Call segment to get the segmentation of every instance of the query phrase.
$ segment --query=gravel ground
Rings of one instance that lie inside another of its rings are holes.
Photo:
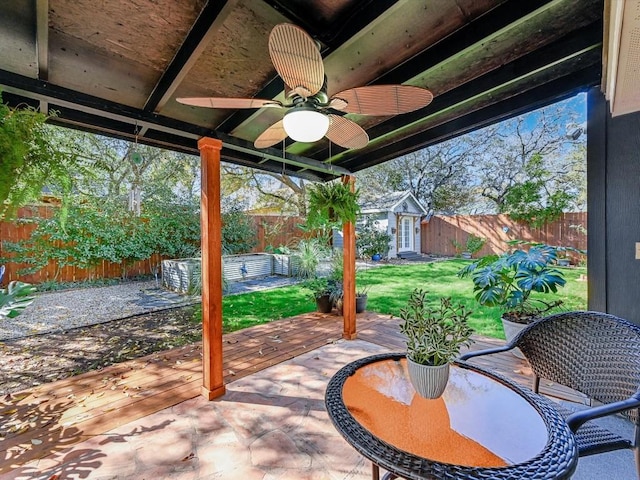
[[[18,317],[11,319],[0,319],[0,341],[20,338],[35,335],[58,332],[86,326],[93,325],[173,307],[189,305],[199,302],[199,297],[182,296],[157,288],[155,281],[145,281],[141,282],[128,282],[112,286],[48,292],[38,294],[33,303]]]

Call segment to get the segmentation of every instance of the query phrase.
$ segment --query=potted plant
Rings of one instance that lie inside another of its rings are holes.
[[[503,310],[502,321],[506,339],[509,341],[527,325],[547,312],[559,306],[563,301],[559,300],[548,302],[531,296],[532,292],[547,293],[556,293],[558,288],[564,286],[566,282],[561,271],[556,268],[557,248],[542,244],[533,244],[528,251],[515,248],[501,255],[489,255],[481,258],[457,272],[461,278],[470,277],[474,284],[475,297],[479,304],[492,307],[497,306]],[[512,244],[521,245],[525,242],[510,242]],[[513,351],[516,355],[522,357],[520,351]]]
[[[303,287],[310,290],[313,300],[315,300],[317,307],[317,311],[321,313],[330,313],[332,308],[332,304],[330,296],[331,292],[327,278],[321,277],[315,277],[317,278],[310,279],[303,283]]]
[[[462,254],[464,258],[472,258],[476,253],[480,251],[486,242],[486,239],[475,235],[472,233],[467,237],[466,246],[466,251]],[[468,257],[464,255],[468,253]]]
[[[368,294],[369,286],[362,286],[356,285],[356,313],[363,313],[366,309],[367,302],[368,298]]]
[[[307,220],[307,224],[313,228],[323,225],[332,224],[338,227],[347,222],[355,223],[360,210],[358,203],[359,191],[351,192],[351,185],[337,181],[336,182],[322,183],[314,184],[308,188],[309,202]]]
[[[403,321],[400,325],[400,330],[406,337],[408,370],[410,379],[417,393],[426,398],[437,398],[444,392],[449,376],[449,365],[459,354],[461,346],[469,346],[472,342],[471,336],[473,331],[467,323],[470,312],[461,304],[454,305],[450,297],[440,298],[439,305],[431,307],[427,304],[426,292],[420,289],[416,289],[411,293],[406,307],[400,310],[400,317]]]
[[[336,308],[338,314],[343,315],[343,296],[344,292],[343,287],[343,256],[341,252],[335,252],[331,261],[331,268],[328,279],[331,302]],[[368,286],[358,285],[359,270],[356,268],[356,313],[361,313],[365,311],[368,298]]]

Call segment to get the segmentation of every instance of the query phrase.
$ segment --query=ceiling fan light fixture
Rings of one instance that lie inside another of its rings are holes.
[[[300,107],[293,109],[286,113],[283,119],[283,123],[284,129],[289,137],[295,141],[302,142],[314,142],[319,140],[325,136],[329,128],[330,120],[328,116],[311,107]]]

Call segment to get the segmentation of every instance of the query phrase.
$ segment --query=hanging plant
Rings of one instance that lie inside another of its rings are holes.
[[[61,150],[54,140],[54,132],[45,125],[47,116],[30,107],[14,109],[3,103],[0,96],[0,219],[12,217],[20,206],[39,198],[43,187],[48,187],[62,196],[63,202],[73,189],[70,169],[72,158]]]
[[[307,223],[314,228],[324,225],[328,223],[340,225],[348,222],[355,223],[357,217],[360,212],[360,208],[358,203],[359,195],[359,190],[352,192],[350,185],[340,182],[332,182],[328,183],[320,183],[310,186],[308,190],[309,196],[309,202]]]

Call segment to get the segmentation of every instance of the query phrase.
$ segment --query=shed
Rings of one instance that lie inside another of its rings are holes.
[[[361,205],[361,215],[362,219],[368,218],[374,225],[392,235],[392,239],[390,243],[389,257],[402,257],[420,253],[420,228],[421,218],[427,214],[427,210],[409,190],[388,193],[377,198],[363,201]]]

